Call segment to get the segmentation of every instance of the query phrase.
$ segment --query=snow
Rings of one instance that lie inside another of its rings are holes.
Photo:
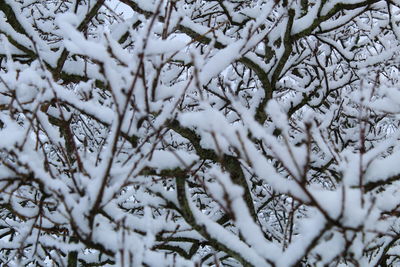
[[[188,153],[184,151],[175,151],[173,152],[169,151],[157,150],[152,153],[151,158],[151,159],[148,164],[151,167],[156,168],[161,170],[166,169],[172,169],[170,170],[177,168],[181,166],[186,167],[191,165],[200,158],[195,154]]]
[[[240,266],[246,263],[251,266],[291,266],[297,263],[313,266],[353,264],[360,266],[376,266],[382,258],[386,265],[398,265],[399,248],[396,239],[399,231],[400,153],[398,122],[400,115],[398,17],[400,9],[383,1],[372,4],[359,0],[309,0],[306,9],[303,1],[252,1],[141,1],[107,0],[93,17],[85,30],[77,30],[97,1],[7,1],[0,6],[0,152],[0,262],[12,266],[65,266],[76,251],[79,263],[89,265],[104,264],[108,266]],[[345,8],[330,18],[325,17],[332,9]],[[13,24],[13,14],[20,24]]]
[[[291,30],[291,34],[295,34],[299,33],[308,28],[312,25],[314,21],[318,18],[321,4],[322,1],[318,1],[310,8],[309,8],[306,15],[294,21],[293,26]]]

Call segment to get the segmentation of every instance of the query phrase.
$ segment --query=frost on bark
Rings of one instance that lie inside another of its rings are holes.
[[[400,101],[399,77],[400,35],[400,1],[395,0],[109,0],[0,0],[0,266],[369,266],[395,266],[400,264],[400,133],[399,129]]]

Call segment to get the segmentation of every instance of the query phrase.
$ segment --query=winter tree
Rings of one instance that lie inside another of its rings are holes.
[[[400,0],[22,0],[0,0],[0,266],[254,266],[395,266],[400,264],[400,90],[398,81],[400,48]]]

